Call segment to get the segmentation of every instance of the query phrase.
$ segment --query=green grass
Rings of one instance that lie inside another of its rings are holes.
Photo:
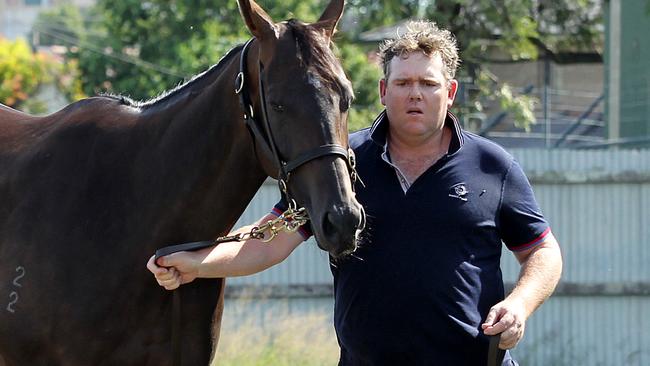
[[[213,366],[322,366],[337,365],[339,351],[330,317],[316,312],[295,314],[285,309],[274,309],[269,317],[262,319],[253,315],[230,316],[226,311],[224,316],[219,344]],[[255,305],[264,310],[264,302]],[[258,310],[251,313],[259,314]]]

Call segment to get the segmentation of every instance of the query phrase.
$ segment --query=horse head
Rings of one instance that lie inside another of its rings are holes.
[[[253,0],[238,0],[240,11],[247,26],[256,39],[253,49],[257,50],[257,58],[251,57],[247,60],[248,68],[252,80],[250,90],[253,107],[252,113],[265,120],[272,136],[270,144],[256,143],[256,149],[261,166],[269,176],[286,179],[287,195],[306,210],[310,218],[312,230],[320,248],[329,252],[335,258],[351,252],[356,248],[356,238],[364,223],[363,209],[355,198],[351,176],[355,175],[353,165],[345,156],[348,144],[347,120],[349,108],[353,98],[351,83],[346,77],[341,65],[330,49],[331,39],[343,9],[344,0],[332,0],[317,23],[307,24],[294,20],[277,23]],[[297,160],[303,161],[283,177],[282,168],[278,168],[279,161],[289,162]],[[318,152],[319,147],[337,146],[337,153]]]

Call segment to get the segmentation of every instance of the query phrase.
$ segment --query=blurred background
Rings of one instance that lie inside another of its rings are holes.
[[[461,86],[454,110],[466,129],[500,143],[519,160],[535,189],[536,196],[563,249],[565,264],[562,282],[551,299],[528,321],[526,336],[513,353],[522,365],[650,365],[650,38],[650,0],[349,0],[336,37],[336,50],[357,94],[350,116],[351,131],[368,126],[381,109],[376,86],[381,74],[376,55],[379,42],[393,35],[405,20],[428,18],[455,32],[463,61],[458,76]],[[249,39],[234,0],[68,0],[0,0],[0,103],[34,114],[48,114],[75,100],[100,93],[120,94],[143,100],[155,97],[217,63],[230,48]],[[333,297],[327,256],[311,241],[300,246],[283,264],[255,276],[229,279],[223,329],[218,352],[219,365],[335,365],[339,355],[332,325]],[[315,22],[326,0],[259,0],[276,20],[292,18]],[[262,187],[238,223],[247,224],[268,212],[278,199],[277,188],[271,180]],[[519,269],[511,253],[504,251],[502,268],[507,286],[512,287]]]

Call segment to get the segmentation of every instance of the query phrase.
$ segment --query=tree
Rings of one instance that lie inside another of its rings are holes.
[[[482,60],[485,40],[495,40],[498,45],[514,59],[527,59],[536,57],[538,47],[590,50],[602,50],[602,38],[603,8],[602,0],[408,0],[384,0],[380,2],[373,0],[350,0],[349,6],[358,25],[357,33],[385,25],[389,25],[408,18],[427,18],[452,31],[456,36],[465,59]]]
[[[138,99],[146,98],[170,88],[213,64],[236,44],[244,42],[250,37],[240,18],[236,2],[224,0],[215,1],[199,0],[169,1],[155,0],[144,2],[133,0],[124,0],[117,2],[109,0],[99,0],[92,16],[99,20],[91,33],[80,35],[79,50],[76,55],[84,72],[84,90],[89,93],[105,91],[129,94]],[[310,18],[318,4],[290,0],[282,2],[275,0],[263,3],[277,19],[291,16]],[[294,13],[288,13],[286,9],[293,9]]]
[[[82,32],[84,27],[82,15],[78,8],[69,4],[65,4],[39,13],[32,27],[29,38],[32,39],[35,46],[43,46],[62,45],[70,47],[74,47],[78,37]]]
[[[0,37],[0,103],[29,112],[36,113],[45,112],[45,107],[42,102],[32,98],[41,84],[54,82],[71,100],[81,97],[80,83],[77,78],[77,70],[74,62],[66,63],[59,62],[43,53],[34,53],[25,40],[10,41]]]
[[[78,31],[71,35],[52,29],[48,31],[61,41],[70,43],[74,46],[69,58],[78,60],[82,73],[83,88],[87,94],[110,93],[124,94],[136,99],[149,98],[175,86],[212,65],[237,44],[245,42],[250,35],[240,17],[236,2],[231,0],[191,0],[173,1],[153,0],[145,2],[130,0],[113,1],[100,0],[89,16],[97,21],[86,25],[86,30]],[[380,109],[376,92],[379,69],[367,61],[366,51],[355,45],[341,33],[336,42],[339,46],[335,51],[341,55],[344,67],[352,81],[357,97],[350,116],[350,123],[355,129],[367,125]],[[261,0],[261,4],[275,20],[295,18],[308,22],[316,21],[324,8],[326,1],[274,0]],[[75,29],[70,25],[65,29]]]
[[[353,131],[366,127],[370,124],[381,110],[382,106],[379,101],[378,82],[382,75],[382,71],[377,64],[369,60],[368,55],[377,51],[373,49],[369,50],[368,49],[347,41],[342,40],[337,51],[341,60],[345,71],[353,84],[355,95],[355,99],[348,118],[349,125],[349,129]]]

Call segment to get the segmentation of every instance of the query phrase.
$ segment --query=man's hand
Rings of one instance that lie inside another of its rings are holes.
[[[192,253],[186,252],[177,252],[160,258],[156,261],[154,255],[150,258],[147,264],[147,268],[153,273],[159,285],[168,290],[173,290],[184,284],[191,282],[198,277],[198,269],[200,262],[197,262]]]
[[[266,269],[286,259],[289,255],[304,239],[299,232],[279,232],[272,245],[253,238],[243,241],[228,242],[191,252],[178,252],[159,258],[151,257],[147,264],[147,269],[153,274],[160,285],[168,290],[172,290],[197,278],[221,278],[250,275]],[[277,218],[274,214],[269,213],[252,225],[246,226],[230,233],[229,235],[240,233],[250,232],[253,227]]]
[[[499,348],[504,349],[509,349],[514,348],[523,337],[525,328],[526,316],[526,312],[523,304],[514,300],[506,299],[491,308],[482,327],[485,335],[496,335],[501,333]]]

